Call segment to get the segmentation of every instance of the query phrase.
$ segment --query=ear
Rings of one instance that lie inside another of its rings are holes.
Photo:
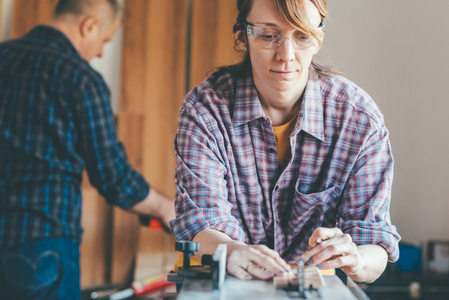
[[[234,33],[235,44],[235,48],[236,50],[238,46],[238,49],[243,50],[248,47],[247,38],[243,30],[239,30]]]
[[[91,35],[99,30],[100,25],[100,21],[98,17],[88,16],[84,18],[80,24],[80,32],[82,37],[86,37]]]
[[[321,45],[318,43],[317,42],[315,53],[313,54],[316,54],[320,49],[323,44],[324,40],[325,32],[326,28],[327,27],[323,26],[323,32],[320,39]]]

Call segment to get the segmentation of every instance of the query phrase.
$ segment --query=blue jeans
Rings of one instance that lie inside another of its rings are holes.
[[[31,241],[10,249],[0,249],[0,296],[1,300],[18,299],[80,299],[80,277],[79,254],[79,245],[71,239],[65,238],[53,238]]]

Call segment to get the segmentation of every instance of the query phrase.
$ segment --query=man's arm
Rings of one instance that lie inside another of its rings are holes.
[[[174,204],[173,200],[160,193],[153,188],[151,188],[146,198],[129,209],[129,211],[140,214],[148,215],[162,221],[165,226],[169,228],[169,221],[175,218]]]
[[[110,103],[110,95],[109,90],[101,76],[93,74],[88,74],[80,88],[80,92],[76,100],[76,112],[74,116],[74,121],[77,127],[77,144],[76,146],[85,162],[86,169],[91,183],[106,200],[109,204],[116,205],[124,209],[127,209],[144,199],[149,194],[149,185],[141,174],[134,170],[127,158],[123,145],[118,139],[113,120],[113,115]]]

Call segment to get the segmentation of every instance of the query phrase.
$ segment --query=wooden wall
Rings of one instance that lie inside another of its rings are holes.
[[[225,0],[164,0],[125,0],[125,22],[123,36],[122,90],[118,125],[120,137],[124,142],[133,165],[138,166],[154,188],[170,196],[174,197],[174,177],[175,157],[173,149],[173,143],[175,135],[178,111],[184,95],[190,88],[199,83],[217,66],[235,62],[237,57],[233,50],[233,38],[232,27],[236,14],[235,1]],[[146,252],[174,252],[174,238],[161,233],[142,229],[140,233],[140,241],[137,251]],[[122,282],[126,273],[132,269],[132,262],[128,261],[126,266],[122,262],[118,270],[114,264],[135,251],[129,247],[131,240],[127,246],[118,249],[119,245],[114,243],[112,275],[113,280]],[[114,240],[121,241],[132,232],[136,233],[134,224],[126,218],[114,221]],[[116,211],[115,217],[126,213]]]
[[[232,29],[237,15],[236,0],[192,0],[192,10],[191,51],[189,77],[189,89],[202,82],[209,73],[219,66],[232,64],[237,62],[239,57],[233,49],[234,45],[234,35]]]
[[[152,188],[174,198],[174,169],[175,159],[173,151],[173,138],[176,128],[177,110],[184,94],[185,76],[186,31],[184,30],[187,20],[187,2],[176,0],[126,0],[125,5],[122,56],[122,82],[118,128],[119,136],[126,148],[131,162],[150,181]],[[117,282],[124,282],[132,276],[133,268],[133,254],[137,251],[139,230],[129,214],[116,209],[114,216],[114,247],[112,265],[112,281]],[[160,231],[150,231],[145,228],[139,231],[143,235],[139,251],[157,252],[174,251],[174,238]],[[125,239],[127,245],[122,245]]]
[[[48,22],[51,18],[53,10],[58,0],[14,0],[13,7],[13,23],[11,29],[11,36],[12,38],[21,36],[32,28],[36,25]]]
[[[175,158],[173,147],[178,111],[184,95],[188,90],[202,81],[215,67],[236,62],[238,57],[233,48],[233,38],[232,27],[237,14],[235,0],[125,0],[123,34],[120,106],[117,127],[119,137],[124,144],[131,164],[151,182],[152,187],[174,198],[174,174]],[[108,282],[126,284],[132,281],[136,252],[164,253],[174,251],[175,238],[161,231],[149,230],[139,225],[135,215],[108,206],[85,179],[83,185],[83,225],[85,229],[81,251],[82,287]],[[14,0],[14,19],[12,29],[12,37],[20,36],[37,24],[47,22],[57,0]]]

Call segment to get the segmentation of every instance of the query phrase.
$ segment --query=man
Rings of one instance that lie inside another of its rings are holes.
[[[101,58],[104,44],[110,40],[120,25],[120,7],[116,0],[60,0],[48,26],[38,26],[21,38],[0,44],[0,292],[1,299],[80,299],[79,245],[81,241],[81,185],[82,172],[86,167],[91,182],[109,203],[140,214],[150,215],[161,220],[165,224],[175,216],[172,201],[149,187],[144,178],[133,169],[127,160],[123,146],[117,139],[109,101],[110,93],[103,79],[87,62],[96,56]]]

